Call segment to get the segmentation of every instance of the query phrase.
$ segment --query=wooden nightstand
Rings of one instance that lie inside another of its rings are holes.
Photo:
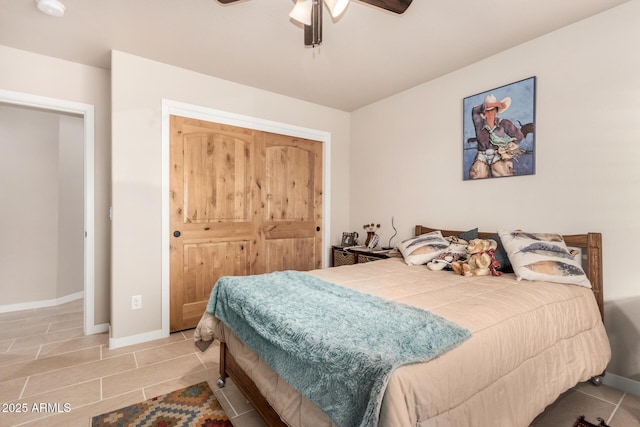
[[[332,247],[332,266],[350,265],[355,264],[369,262],[389,258],[389,251],[371,251],[364,247],[347,247],[336,245]]]

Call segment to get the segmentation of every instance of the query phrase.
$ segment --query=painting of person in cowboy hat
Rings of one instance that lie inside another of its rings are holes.
[[[469,178],[474,179],[493,177],[512,176],[514,172],[513,160],[518,158],[524,152],[519,148],[519,144],[524,138],[522,130],[509,120],[497,116],[508,110],[512,101],[510,97],[506,97],[499,101],[493,94],[488,94],[482,103],[473,107],[471,113],[473,124],[475,130],[477,146],[477,154],[469,170]]]

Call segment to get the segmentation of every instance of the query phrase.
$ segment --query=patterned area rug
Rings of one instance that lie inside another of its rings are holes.
[[[104,414],[92,418],[92,427],[114,426],[123,427],[215,427],[223,426],[234,427],[229,419],[206,381],[191,386]]]

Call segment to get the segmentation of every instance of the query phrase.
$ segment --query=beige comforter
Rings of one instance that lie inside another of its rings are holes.
[[[610,359],[609,344],[592,291],[584,287],[539,282],[517,281],[513,275],[477,277],[462,277],[449,272],[433,272],[422,266],[407,266],[399,257],[386,260],[308,272],[316,277],[351,288],[432,311],[470,330],[473,335],[469,340],[437,359],[428,362],[401,367],[392,374],[382,403],[379,425],[386,427],[419,426],[526,426],[565,390],[604,371]],[[262,393],[286,422],[292,426],[320,427],[333,425],[315,405],[297,393],[217,319],[205,312],[195,332],[195,340],[199,346],[215,337],[225,342],[240,365],[254,380]]]

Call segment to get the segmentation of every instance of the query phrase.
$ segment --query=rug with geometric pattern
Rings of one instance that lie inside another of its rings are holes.
[[[92,427],[174,427],[218,427],[222,426],[233,427],[229,419],[206,381],[193,385],[148,400],[97,416],[92,418]]]

